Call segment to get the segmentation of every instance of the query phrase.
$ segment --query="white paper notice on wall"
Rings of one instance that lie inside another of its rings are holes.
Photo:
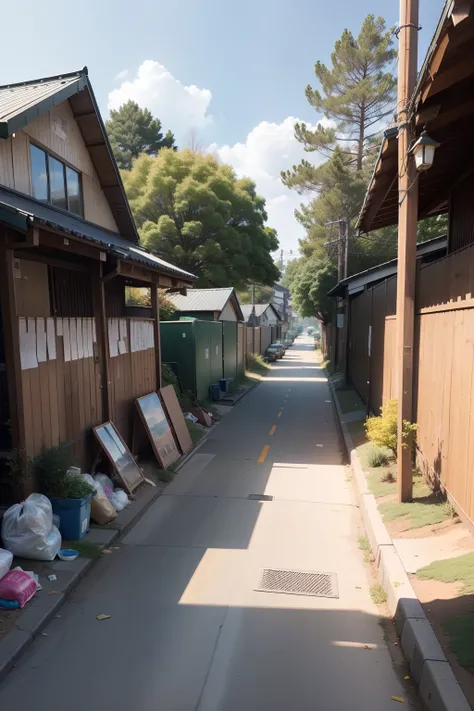
[[[34,319],[28,319],[28,321],[24,318],[20,316],[19,322],[20,361],[22,370],[37,368],[38,366],[36,354],[36,336],[35,323]]]
[[[56,331],[58,336],[63,336],[63,322],[62,318],[57,318],[56,321]]]
[[[79,318],[76,320],[77,336],[77,341],[78,359],[84,359],[83,331],[83,319]]]
[[[208,348],[204,350],[204,357],[205,359],[209,359],[209,350]]]
[[[84,353],[84,358],[93,357],[92,329],[92,319],[88,318],[83,320],[83,331]]]
[[[95,319],[92,319],[92,337],[93,343],[95,343],[97,342],[96,325]]]
[[[127,319],[120,319],[119,324],[119,351],[121,355],[128,352],[127,346],[128,340],[127,323]]]
[[[62,324],[63,328],[63,334],[64,356],[64,361],[68,363],[71,359],[71,350],[70,337],[69,320],[65,317]]]
[[[36,320],[36,344],[37,358],[38,362],[47,362],[46,330],[45,325],[45,319],[39,316]]]
[[[78,359],[77,336],[77,324],[75,318],[71,318],[69,321],[69,330],[70,342],[71,356],[71,360],[75,361]]]
[[[56,360],[57,355],[56,350],[56,339],[54,319],[49,316],[46,320],[47,349],[48,353],[48,360]]]
[[[118,323],[118,319],[112,318],[114,319],[108,319],[108,329],[109,351],[110,357],[115,357],[119,355],[118,346],[118,334],[119,328]]]

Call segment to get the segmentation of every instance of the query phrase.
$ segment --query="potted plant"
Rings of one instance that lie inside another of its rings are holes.
[[[50,499],[53,511],[60,519],[60,532],[64,539],[71,540],[79,540],[88,532],[90,519],[91,500],[96,491],[79,475],[71,472],[72,456],[64,445],[47,449],[32,461],[32,470],[36,475],[42,492]]]

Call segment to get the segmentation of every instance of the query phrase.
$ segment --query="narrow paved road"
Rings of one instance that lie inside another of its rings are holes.
[[[371,603],[369,570],[358,548],[360,521],[345,467],[341,463],[341,453],[328,386],[309,340],[300,339],[272,369],[270,376],[230,413],[114,553],[101,561],[78,588],[62,611],[62,619],[54,620],[0,687],[0,708],[10,711],[33,709],[37,711],[235,711],[386,711],[401,707],[391,696],[405,697],[404,708],[412,708],[403,686],[401,666],[392,660],[392,641],[385,641],[378,609]],[[258,591],[263,568],[336,573],[339,598],[311,597]],[[249,499],[251,494],[266,494],[274,499],[266,502]],[[108,621],[97,622],[99,612],[111,615]]]

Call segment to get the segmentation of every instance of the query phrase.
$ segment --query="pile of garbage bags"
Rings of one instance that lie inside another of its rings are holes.
[[[61,547],[61,534],[53,522],[53,515],[51,503],[47,497],[41,494],[33,493],[24,502],[11,506],[4,514],[2,522],[1,535],[5,549],[15,556],[31,559],[46,561],[53,561]]]
[[[98,473],[94,477],[89,474],[80,475],[94,488],[96,493],[91,502],[91,519],[99,524],[105,524],[114,520],[118,512],[122,511],[130,502],[128,497],[125,491],[119,488],[114,489],[114,485],[112,481],[106,474]]]

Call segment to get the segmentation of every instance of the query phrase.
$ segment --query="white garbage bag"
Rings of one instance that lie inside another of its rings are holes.
[[[117,512],[122,511],[125,507],[129,505],[130,502],[126,493],[124,490],[117,488],[113,492],[109,498],[110,501],[113,505]]]
[[[0,548],[0,579],[6,575],[10,568],[11,564],[13,560],[13,555],[10,551]]]
[[[13,555],[30,559],[50,561],[55,558],[61,546],[61,535],[58,529],[53,524],[53,515],[50,501],[44,496],[40,494],[32,494],[22,503],[11,506],[3,516],[1,533],[5,549],[10,551]]]

